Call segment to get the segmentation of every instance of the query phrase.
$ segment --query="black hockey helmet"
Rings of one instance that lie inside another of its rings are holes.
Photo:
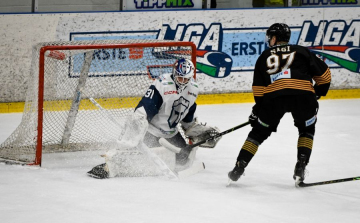
[[[269,42],[273,36],[276,36],[277,42],[289,42],[291,34],[291,32],[289,26],[283,23],[275,23],[269,27],[266,33]]]

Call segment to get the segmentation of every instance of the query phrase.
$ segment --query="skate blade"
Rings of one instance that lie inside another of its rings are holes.
[[[229,177],[228,182],[226,186],[227,187],[231,186],[232,182],[235,182],[233,181],[232,181]]]
[[[91,173],[87,173],[88,176],[96,179],[104,179],[102,178],[101,178],[98,176]]]
[[[302,179],[298,176],[295,176],[295,187],[300,187],[299,184],[303,181],[299,180]]]
[[[100,176],[95,174],[90,171],[86,173],[88,174],[87,175],[90,177],[97,179],[106,179],[109,177],[104,176]]]

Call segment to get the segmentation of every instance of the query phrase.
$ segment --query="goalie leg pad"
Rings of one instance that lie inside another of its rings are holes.
[[[176,172],[182,171],[191,167],[192,167],[193,164],[196,157],[196,154],[198,147],[195,147],[190,150],[191,151],[184,150],[178,154],[177,153],[176,162]]]
[[[110,150],[106,153],[105,158],[106,164],[108,168],[109,173],[108,177],[132,177],[155,176],[159,176],[163,175],[163,173],[150,157],[143,150],[148,149],[157,156],[166,164],[169,169],[173,171],[175,168],[175,153],[163,147],[145,148],[147,146],[141,143],[137,147],[131,148],[119,148]]]
[[[185,169],[191,167],[195,159],[197,148],[198,150],[198,147],[192,148],[188,146],[182,149],[174,145],[167,140],[163,138],[160,138],[159,141],[162,146],[166,148],[170,151],[172,151],[176,153],[176,162],[177,164],[176,171],[184,170]]]

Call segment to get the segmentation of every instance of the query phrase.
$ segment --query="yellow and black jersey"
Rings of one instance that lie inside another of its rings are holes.
[[[254,72],[253,85],[252,87],[255,100],[257,104],[262,102],[263,98],[271,97],[271,98],[284,95],[315,94],[319,96],[325,96],[330,86],[331,77],[331,73],[326,63],[319,58],[305,47],[294,45],[280,45],[269,48],[261,54],[256,63]],[[315,85],[312,84],[314,80]]]

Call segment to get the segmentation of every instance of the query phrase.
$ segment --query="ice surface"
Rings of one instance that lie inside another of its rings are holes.
[[[42,168],[0,164],[0,222],[5,223],[29,222],[48,223],[103,223],[107,222],[156,223],[238,223],[242,222],[255,223],[279,223],[332,222],[352,223],[360,220],[360,181],[349,182],[306,188],[295,188],[292,176],[296,158],[297,130],[293,125],[291,114],[286,114],[279,126],[278,131],[262,144],[254,158],[247,168],[244,176],[230,187],[226,187],[227,181],[227,172],[232,169],[239,151],[250,129],[249,125],[224,136],[215,149],[199,148],[196,159],[205,162],[206,170],[180,181],[173,181],[155,177],[137,178],[118,178],[99,180],[88,177],[86,173],[94,166],[104,162],[100,152],[82,152],[44,155]],[[305,181],[310,182],[360,176],[360,99],[347,100],[321,100],[312,156],[308,166],[309,174]],[[199,121],[217,126],[223,131],[247,121],[252,104],[204,105],[198,106]],[[0,142],[4,141],[20,122],[21,114],[0,114]]]

